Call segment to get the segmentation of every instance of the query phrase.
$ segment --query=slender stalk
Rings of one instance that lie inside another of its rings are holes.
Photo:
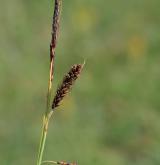
[[[75,163],[69,163],[65,162],[53,161],[44,161],[40,164],[53,164],[66,165],[78,165]]]
[[[40,164],[52,163],[50,164],[57,164],[57,162],[55,161],[44,161]]]
[[[42,132],[39,148],[38,157],[37,161],[37,165],[40,165],[41,164],[43,155],[45,143],[46,141],[47,132],[46,127],[48,127],[47,120],[44,115],[43,125],[42,128]]]
[[[44,149],[47,135],[48,130],[48,126],[51,115],[49,115],[49,112],[48,114],[50,107],[51,91],[52,83],[53,82],[49,81],[49,84],[47,96],[47,106],[46,111],[43,118],[42,132],[41,137],[39,148],[38,156],[37,161],[37,165],[41,165],[42,160],[43,156]]]
[[[49,79],[47,95],[47,99],[46,110],[44,114],[43,120],[42,131],[41,138],[39,146],[38,156],[37,161],[37,165],[41,165],[43,156],[44,149],[47,135],[48,130],[48,126],[50,118],[52,114],[51,110],[50,112],[51,104],[51,97],[52,83],[54,74],[54,64],[55,50],[57,42],[58,33],[59,29],[60,15],[61,9],[60,11],[61,5],[61,0],[54,0],[55,4],[54,6],[54,10],[52,26],[52,34],[50,46],[50,62]]]

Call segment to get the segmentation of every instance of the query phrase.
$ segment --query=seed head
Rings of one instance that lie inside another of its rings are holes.
[[[56,46],[57,39],[58,35],[59,27],[60,17],[61,9],[61,5],[62,1],[61,3],[62,0],[55,0],[55,5],[53,18],[52,29],[52,37],[51,46],[54,47]]]
[[[58,107],[60,103],[63,99],[68,93],[76,80],[79,76],[81,72],[84,65],[85,64],[75,64],[77,65],[73,65],[67,75],[64,76],[62,83],[58,89],[57,88],[56,94],[53,101],[52,106],[52,110],[53,110],[57,107]]]

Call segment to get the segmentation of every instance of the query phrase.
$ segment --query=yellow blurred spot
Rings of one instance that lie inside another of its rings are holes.
[[[94,10],[90,8],[81,7],[75,11],[75,13],[72,18],[75,26],[77,26],[75,27],[82,31],[87,31],[91,29],[95,24],[97,21],[97,16],[95,11]]]
[[[141,36],[134,36],[130,38],[128,42],[128,53],[131,58],[136,60],[140,58],[145,54],[147,47],[145,38]]]

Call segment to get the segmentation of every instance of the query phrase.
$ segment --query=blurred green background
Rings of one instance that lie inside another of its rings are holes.
[[[77,63],[82,63],[86,59],[86,65],[80,78],[74,87],[71,94],[67,97],[60,108],[56,112],[50,125],[44,157],[44,159],[55,160],[65,160],[71,162],[75,161],[82,165],[160,165],[160,47],[160,0],[114,0],[110,1],[106,0],[68,0],[63,2],[63,8],[58,46],[56,50],[55,77],[54,90],[72,64]],[[51,28],[53,8],[53,1],[43,0],[18,0],[10,1],[0,0],[0,102],[0,165],[30,165],[35,164],[36,160],[41,128],[42,115],[45,109],[46,92],[48,80],[49,62],[49,44],[51,36]]]

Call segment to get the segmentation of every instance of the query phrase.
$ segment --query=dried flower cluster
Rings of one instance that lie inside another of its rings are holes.
[[[60,103],[67,94],[73,85],[75,81],[79,76],[82,70],[83,66],[83,64],[76,64],[78,65],[73,65],[67,75],[65,75],[63,80],[62,83],[58,89],[57,88],[56,94],[53,101],[52,105],[52,109],[54,109],[59,106]]]

